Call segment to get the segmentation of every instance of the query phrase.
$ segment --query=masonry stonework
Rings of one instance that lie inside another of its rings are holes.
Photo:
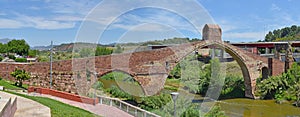
[[[244,76],[246,90],[245,93],[247,97],[253,98],[255,97],[254,93],[256,84],[256,79],[261,76],[262,68],[264,67],[268,68],[268,58],[261,57],[221,41],[221,35],[222,33],[220,27],[216,25],[206,25],[204,31],[203,41],[200,41],[173,46],[165,48],[148,51],[110,55],[96,57],[75,59],[71,60],[59,61],[53,62],[53,89],[61,91],[74,93],[82,95],[86,95],[92,84],[97,81],[98,78],[112,71],[121,71],[130,75],[140,84],[144,91],[145,95],[156,95],[164,86],[165,81],[171,70],[185,57],[197,49],[209,46],[215,46],[223,49],[232,56],[237,61],[241,68]],[[20,64],[12,63],[0,63],[0,76],[9,80],[15,80],[10,76],[10,72],[14,71],[16,68],[25,70],[31,73],[31,79],[27,82],[33,86],[38,86],[46,88],[49,88],[50,78],[50,63],[45,62],[43,63]],[[285,63],[273,58],[272,75],[278,75],[284,72],[284,64]],[[204,32],[206,31],[215,31],[213,32]]]

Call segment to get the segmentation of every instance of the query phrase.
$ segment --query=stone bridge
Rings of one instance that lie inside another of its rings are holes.
[[[53,62],[53,88],[58,90],[82,94],[86,94],[87,90],[89,90],[91,86],[99,77],[104,75],[113,71],[120,71],[131,75],[141,86],[146,95],[153,95],[158,93],[164,86],[166,79],[173,68],[184,58],[189,54],[200,48],[209,47],[215,47],[223,49],[233,57],[241,67],[245,83],[245,93],[246,97],[253,98],[256,84],[256,79],[261,76],[263,72],[268,75],[277,75],[283,73],[285,69],[285,63],[278,60],[261,57],[224,42],[221,39],[222,33],[220,27],[217,25],[205,25],[203,32],[203,40],[195,42],[148,51],[110,55],[104,56],[69,60]],[[16,68],[23,69],[31,73],[32,77],[29,84],[44,87],[49,87],[49,67],[51,66],[46,62],[44,63],[21,64],[1,63],[0,66],[0,76],[12,80],[12,77],[8,74]]]

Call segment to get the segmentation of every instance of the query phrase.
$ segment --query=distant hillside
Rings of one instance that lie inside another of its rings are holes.
[[[98,46],[104,46],[100,44],[96,44],[88,43],[79,42],[77,43],[63,44],[56,46],[53,48],[57,51],[73,51],[74,47],[76,47],[75,50],[75,51],[77,50],[81,50],[83,48],[90,48]]]
[[[35,46],[30,48],[30,49],[35,50],[40,50],[41,51],[48,50],[52,47],[50,45],[48,46]]]
[[[199,40],[200,39],[196,39],[182,38],[176,38],[176,37],[171,39],[157,40],[144,42],[132,43],[122,43],[117,45],[126,46],[140,46],[155,45],[168,45],[177,44],[181,44],[190,42]]]
[[[12,40],[13,39],[4,38],[2,39],[0,39],[0,43],[5,44]]]
[[[198,39],[194,39],[190,40],[189,38],[172,38],[174,39],[169,39],[159,40],[143,42],[133,43],[119,43],[121,44],[114,43],[106,45],[96,44],[88,43],[78,42],[74,44],[75,43],[70,43],[57,45],[53,45],[55,46],[53,47],[55,51],[66,51],[70,52],[73,51],[74,47],[76,47],[75,50],[81,50],[83,48],[89,48],[97,46],[114,47],[115,45],[119,45],[123,47],[128,48],[135,46],[139,46],[156,45],[167,45],[178,44],[187,43],[193,41],[200,40]],[[48,46],[36,46],[31,48],[31,49],[42,50],[48,50],[52,47],[50,45]]]

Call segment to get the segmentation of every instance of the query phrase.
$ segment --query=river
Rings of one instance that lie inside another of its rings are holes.
[[[294,106],[290,103],[279,104],[275,103],[275,100],[256,100],[245,98],[233,98],[235,99],[230,99],[220,100],[216,102],[221,106],[221,110],[225,112],[225,114],[231,117],[282,117],[300,117],[300,108]],[[112,85],[116,85],[116,83],[112,80],[99,80],[104,83],[104,88],[108,88]],[[204,98],[200,95],[195,95],[193,100],[201,100]],[[125,83],[119,82],[118,85],[122,85],[124,86],[126,85],[130,87],[129,85]],[[133,89],[137,92],[136,87],[132,88],[127,88],[132,90]],[[195,103],[200,103],[196,101]]]

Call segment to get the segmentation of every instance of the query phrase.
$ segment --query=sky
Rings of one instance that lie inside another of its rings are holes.
[[[155,0],[141,0],[137,1],[131,0],[0,0],[0,39],[4,38],[17,39],[25,39],[30,46],[42,46],[49,45],[52,40],[56,44],[76,42],[86,42],[106,44],[120,42],[142,42],[150,40],[155,40],[166,39],[175,37],[202,38],[201,34],[203,25],[207,23],[212,23],[217,24],[221,27],[223,32],[222,39],[231,42],[252,42],[264,39],[265,34],[272,30],[294,25],[300,25],[299,0],[254,0],[250,1],[246,0]]]

